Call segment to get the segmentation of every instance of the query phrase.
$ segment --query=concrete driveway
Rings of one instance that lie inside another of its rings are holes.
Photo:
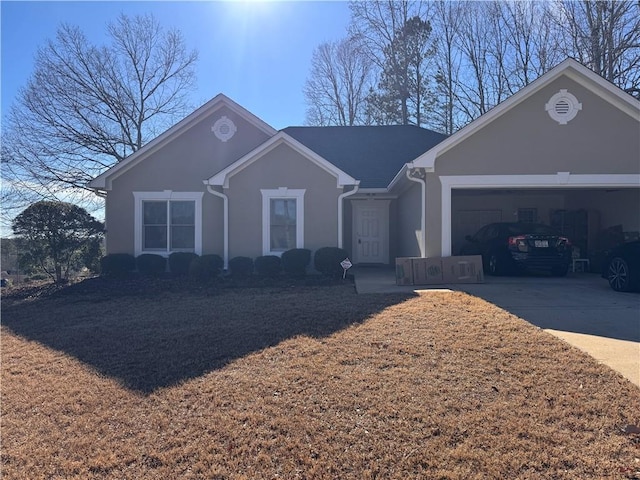
[[[640,293],[618,293],[611,290],[606,281],[595,274],[570,274],[564,278],[543,276],[509,277],[486,277],[484,284],[472,284],[401,287],[395,286],[394,270],[356,267],[355,272],[356,288],[359,293],[423,292],[443,290],[454,291],[463,291],[486,300],[549,332],[582,350],[620,373],[640,387]]]

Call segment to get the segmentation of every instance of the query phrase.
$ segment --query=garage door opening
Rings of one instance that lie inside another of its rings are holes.
[[[579,257],[591,259],[591,269],[599,268],[599,262],[604,250],[611,248],[616,244],[638,238],[640,230],[640,188],[592,188],[516,189],[511,188],[463,189],[452,188],[451,193],[451,252],[456,255],[464,244],[466,235],[472,235],[485,224],[497,222],[527,222],[542,223],[554,227],[571,240]]]

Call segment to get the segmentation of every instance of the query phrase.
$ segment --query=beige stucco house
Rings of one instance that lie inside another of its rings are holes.
[[[158,253],[167,255],[176,250],[219,254],[226,260],[238,256],[277,255],[290,248],[345,247],[355,263],[390,263],[398,256],[445,256],[456,254],[464,236],[493,221],[537,221],[568,229],[576,211],[587,228],[578,242],[586,252],[597,248],[596,235],[610,227],[619,226],[626,232],[640,232],[640,102],[570,58],[449,138],[415,126],[345,127],[289,127],[279,132],[222,94],[217,96],[134,154],[93,180],[89,185],[106,198],[107,253]]]

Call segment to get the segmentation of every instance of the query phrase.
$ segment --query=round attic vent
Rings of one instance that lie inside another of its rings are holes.
[[[560,125],[564,125],[573,119],[582,108],[582,104],[578,102],[577,98],[565,89],[561,89],[558,93],[554,94],[551,98],[545,105],[545,109],[553,120],[557,121]]]
[[[236,132],[237,128],[232,120],[225,116],[221,116],[214,124],[211,130],[220,141],[225,142],[232,138]]]

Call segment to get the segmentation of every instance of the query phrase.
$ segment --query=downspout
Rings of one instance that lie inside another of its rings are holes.
[[[228,198],[226,194],[216,191],[211,185],[207,184],[207,190],[212,194],[218,197],[223,199],[223,252],[224,270],[228,269],[229,253],[229,227],[228,202]]]
[[[343,248],[343,200],[347,197],[355,194],[359,189],[359,181],[355,185],[353,189],[343,193],[339,195],[338,200],[338,248]]]
[[[407,164],[406,176],[409,180],[421,184],[421,243],[420,247],[421,257],[424,258],[426,257],[426,178],[416,177],[412,176],[412,172],[418,170],[412,166],[414,164]]]

